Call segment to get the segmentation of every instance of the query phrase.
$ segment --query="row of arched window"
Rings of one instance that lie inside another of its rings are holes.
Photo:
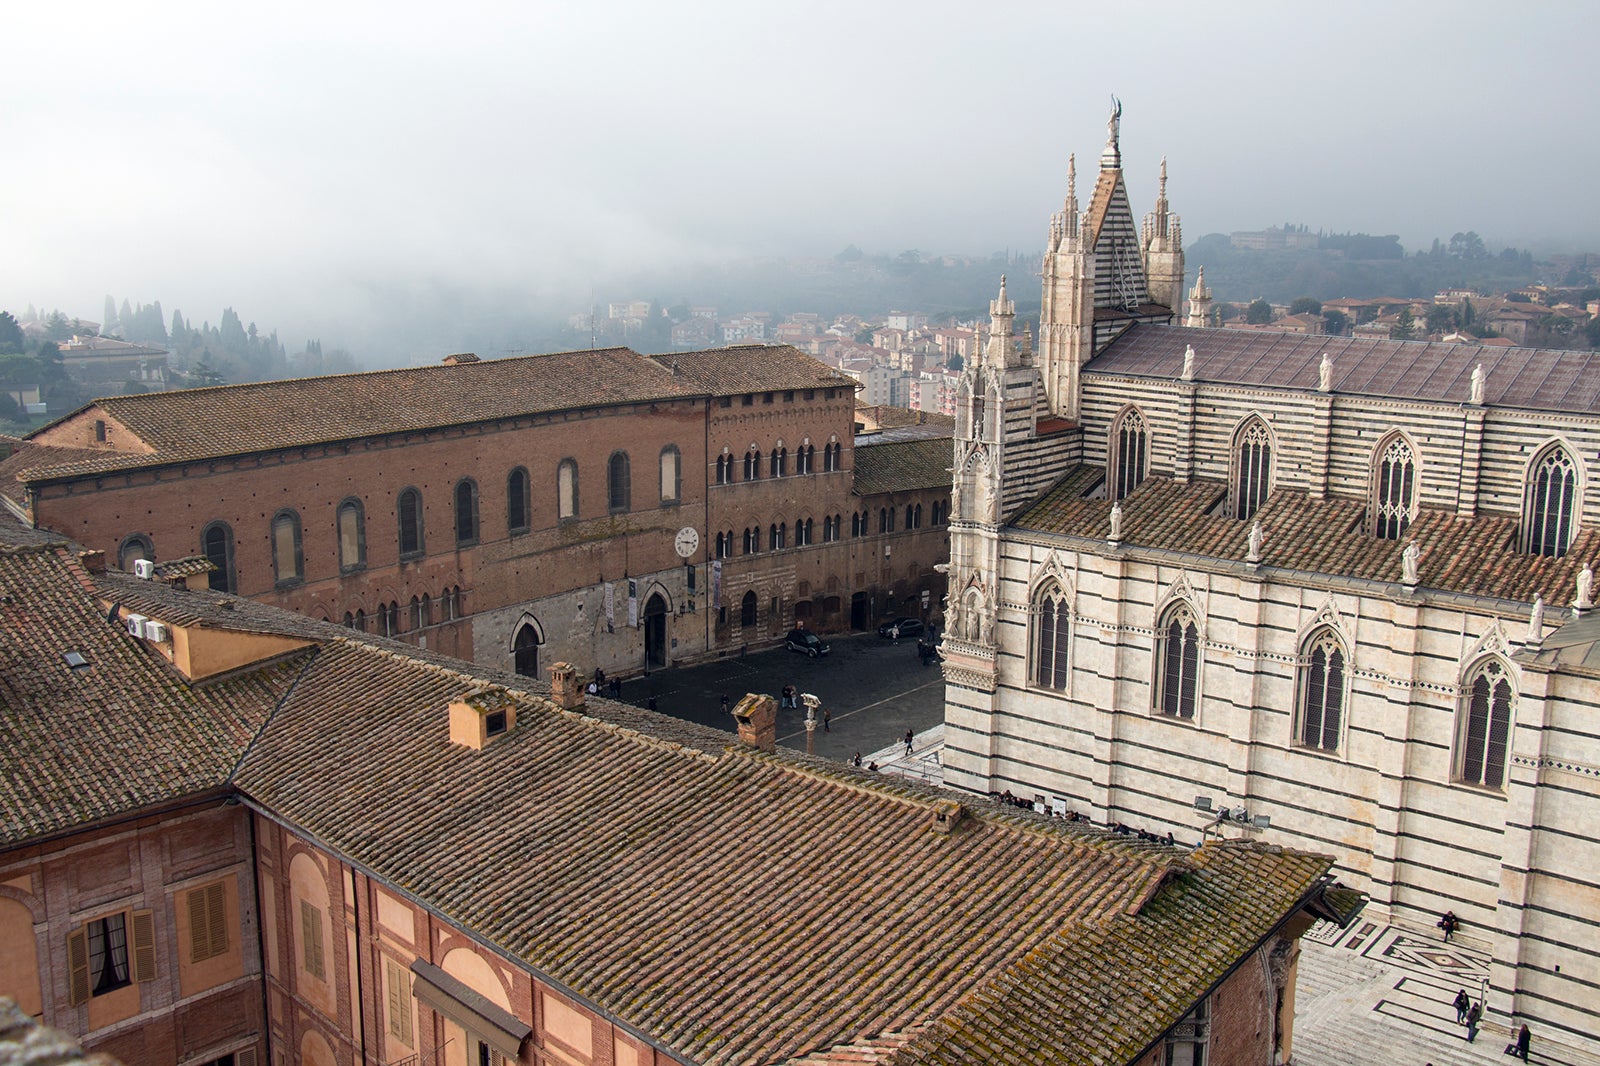
[[[1478,659],[1464,675],[1457,718],[1452,774],[1456,781],[1496,789],[1504,788],[1515,694],[1505,662],[1494,655]],[[1343,746],[1351,688],[1350,654],[1346,641],[1333,626],[1323,625],[1310,632],[1301,643],[1297,657],[1293,741],[1297,747],[1335,753]],[[1204,647],[1197,615],[1191,603],[1179,598],[1162,612],[1155,628],[1152,664],[1152,714],[1193,722],[1197,714]],[[1037,689],[1068,690],[1073,611],[1064,589],[1048,581],[1037,591],[1032,604],[1029,684]]]
[[[1566,552],[1579,523],[1582,488],[1579,466],[1569,448],[1556,441],[1537,451],[1525,474],[1522,549],[1533,555],[1560,556]],[[1420,477],[1416,446],[1405,434],[1395,430],[1382,438],[1374,448],[1366,528],[1379,539],[1401,540],[1417,514]],[[1232,439],[1226,512],[1238,520],[1250,520],[1270,495],[1274,478],[1274,438],[1264,419],[1254,413],[1241,422]],[[1149,473],[1150,432],[1142,412],[1130,406],[1114,420],[1108,440],[1106,488],[1112,500],[1124,499]]]
[[[750,481],[816,473],[816,446],[808,444],[800,446],[792,454],[781,443],[766,455],[754,445],[740,457],[727,453],[718,456],[715,463],[715,482],[720,485],[732,483],[737,480]],[[826,473],[842,470],[842,443],[833,442],[823,446],[822,471]],[[742,478],[735,476],[742,469]]]
[[[444,589],[436,599],[425,593],[411,598],[408,606],[404,607],[396,600],[380,603],[370,618],[362,607],[345,613],[342,622],[343,626],[362,632],[373,632],[386,637],[393,637],[405,632],[418,631],[438,623],[445,623],[464,617],[463,598],[459,585]]]
[[[295,508],[284,508],[274,514],[268,528],[275,584],[292,584],[305,578],[301,515]],[[362,499],[352,496],[341,501],[335,510],[339,573],[350,574],[367,566],[367,534],[365,508]],[[423,499],[420,489],[408,485],[396,496],[396,535],[401,561],[419,558],[427,552]],[[200,552],[217,567],[210,577],[211,588],[230,592],[238,590],[234,564],[234,532],[229,524],[218,519],[202,528]],[[452,491],[453,544],[459,548],[478,544],[481,534],[478,482],[471,477],[459,479]],[[518,465],[508,473],[506,481],[506,534],[512,536],[529,532],[532,527],[531,479],[526,468]],[[619,450],[608,458],[607,499],[610,514],[631,510],[631,472],[628,452]],[[681,495],[681,457],[676,445],[662,448],[659,458],[659,499],[662,506],[678,503]],[[557,467],[558,518],[565,520],[578,517],[578,463],[569,457]],[[119,547],[119,567],[128,571],[136,559],[155,559],[154,543],[145,534],[130,534]]]
[[[816,527],[812,518],[796,519],[792,527],[782,522],[769,524],[764,533],[761,526],[746,527],[741,534],[731,530],[715,533],[713,546],[714,558],[723,559],[739,554],[750,554],[809,546],[816,543]],[[830,543],[843,539],[843,516],[824,516],[821,529],[821,543]],[[857,538],[871,534],[872,518],[869,509],[852,513],[850,537]],[[877,518],[877,531],[881,533],[895,533],[899,509],[892,507],[880,508]],[[908,530],[919,529],[923,524],[923,504],[915,503],[904,507],[904,528]],[[932,506],[933,524],[941,524],[948,519],[948,504],[937,500]]]

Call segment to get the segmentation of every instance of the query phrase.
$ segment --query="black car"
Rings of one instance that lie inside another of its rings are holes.
[[[877,632],[880,637],[892,637],[894,628],[898,626],[898,636],[902,638],[916,636],[922,633],[924,626],[921,620],[914,617],[899,617],[883,623],[877,628]]]
[[[797,628],[790,631],[785,638],[785,645],[789,650],[806,654],[810,657],[815,658],[829,654],[830,647],[812,632],[804,629]]]

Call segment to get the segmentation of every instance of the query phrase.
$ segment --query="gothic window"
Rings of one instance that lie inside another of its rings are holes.
[[[625,451],[615,451],[608,460],[608,508],[611,513],[627,512],[631,507],[631,479],[629,457]]]
[[[409,607],[409,628],[413,631],[422,629],[427,623],[427,617],[432,613],[426,606],[427,602],[426,597],[421,598],[412,596]]]
[[[1299,703],[1295,729],[1295,742],[1302,746],[1336,752],[1339,746],[1343,711],[1346,698],[1348,671],[1344,645],[1332,629],[1323,627],[1311,634],[1303,647],[1300,659]]]
[[[348,497],[340,503],[336,512],[336,528],[340,574],[349,574],[363,569],[366,564],[364,522],[364,506],[357,497]]]
[[[1460,782],[1496,789],[1504,789],[1506,764],[1515,694],[1505,665],[1500,659],[1492,658],[1484,661],[1469,673],[1463,692],[1463,702],[1458,712],[1454,777]]]
[[[400,631],[400,609],[397,601],[391,601],[386,605],[380,605],[381,619],[380,630],[385,637],[395,637]]]
[[[753,554],[760,550],[759,540],[760,536],[760,529],[747,527],[744,531],[743,538],[742,554]]]
[[[126,536],[119,545],[118,556],[118,564],[120,569],[131,572],[136,561],[143,560],[154,560],[155,555],[151,539],[147,535],[137,533]]]
[[[948,515],[948,503],[942,500],[935,500],[932,505],[932,513],[931,517],[933,526],[939,526],[946,522]]]
[[[478,543],[478,494],[476,482],[469,478],[464,478],[456,484],[454,492],[455,520],[455,532],[458,546],[468,546]]]
[[[1206,1066],[1209,1040],[1209,999],[1202,1001],[1182,1018],[1167,1034],[1165,1044],[1164,1066]]]
[[[718,531],[715,536],[714,559],[720,559],[725,558],[726,543],[722,532]]]
[[[854,538],[861,536],[861,514],[852,512],[852,531],[851,536]]]
[[[841,445],[836,442],[824,446],[824,472],[834,472],[841,469]]]
[[[740,622],[742,626],[749,627],[757,624],[758,601],[756,594],[752,591],[747,591],[741,601]]]
[[[1052,582],[1043,586],[1035,596],[1033,612],[1032,680],[1036,686],[1062,691],[1066,691],[1069,662],[1071,609],[1060,586]]]
[[[1234,517],[1243,521],[1251,518],[1267,498],[1271,486],[1272,466],[1272,451],[1271,438],[1266,426],[1258,417],[1252,417],[1236,435],[1233,458],[1234,474],[1232,481],[1233,494],[1231,510]]]
[[[659,457],[660,479],[660,502],[664,505],[677,503],[680,499],[681,485],[681,456],[678,448],[674,445],[668,445],[662,449]]]
[[[507,525],[509,534],[526,533],[531,527],[530,477],[527,470],[519,466],[511,471],[507,479]]]
[[[1200,647],[1196,615],[1187,603],[1179,602],[1168,609],[1158,627],[1156,654],[1157,683],[1156,706],[1160,713],[1173,717],[1192,720],[1195,716]]]
[[[1579,505],[1577,470],[1573,457],[1560,445],[1549,449],[1535,460],[1531,471],[1525,506],[1526,550],[1535,555],[1560,557],[1566,553],[1575,524]]]
[[[760,479],[762,453],[757,449],[752,449],[744,456],[744,479],[747,481]]]
[[[802,543],[808,546],[814,543],[814,532],[813,519],[807,517],[803,524],[803,531],[804,539]]]
[[[234,570],[234,546],[232,528],[223,521],[213,521],[202,530],[201,539],[202,554],[217,568],[208,575],[209,589],[226,592],[236,591],[236,580]]]
[[[730,483],[732,479],[733,461],[732,456],[722,455],[716,459],[716,484],[722,485]]]
[[[1379,450],[1373,506],[1375,536],[1381,539],[1398,540],[1406,530],[1415,513],[1416,465],[1411,447],[1403,437],[1395,435]]]
[[[814,446],[806,445],[796,450],[796,474],[809,474],[814,473]]]
[[[779,550],[785,548],[787,536],[785,523],[780,522],[769,525],[768,550]]]
[[[539,649],[542,643],[542,634],[534,624],[525,621],[516,631],[513,642],[513,649],[514,670],[519,676],[539,677]]]
[[[780,447],[774,449],[770,455],[770,476],[774,478],[785,476],[787,472],[787,449]]]
[[[397,507],[399,530],[399,552],[402,560],[420,556],[424,550],[424,534],[422,504],[419,490],[409,487],[401,491],[397,499]]]
[[[1147,431],[1143,417],[1137,409],[1128,409],[1117,421],[1112,430],[1109,447],[1111,463],[1108,480],[1112,490],[1112,501],[1121,500],[1131,493],[1145,478],[1147,470]]]
[[[579,471],[575,459],[568,458],[562,460],[558,467],[557,478],[557,488],[558,520],[575,520],[579,514]]]
[[[280,511],[274,516],[271,526],[271,541],[275,578],[276,582],[280,584],[303,580],[303,558],[301,550],[301,523],[297,512],[286,509]]]

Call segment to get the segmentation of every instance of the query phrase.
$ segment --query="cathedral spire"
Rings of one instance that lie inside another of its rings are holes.
[[[986,364],[998,368],[1018,365],[1017,351],[1013,330],[1015,311],[1014,302],[1008,297],[1006,275],[1001,275],[998,298],[990,302],[991,320],[989,338],[984,360]]]
[[[1185,325],[1192,328],[1202,328],[1208,325],[1209,313],[1212,295],[1204,280],[1204,268],[1202,265],[1198,271],[1196,284],[1189,294],[1189,306]]]

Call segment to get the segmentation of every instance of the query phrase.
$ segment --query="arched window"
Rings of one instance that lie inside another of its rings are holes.
[[[1372,506],[1374,518],[1373,534],[1380,539],[1398,540],[1406,530],[1415,513],[1416,467],[1413,451],[1405,438],[1396,434],[1380,447],[1377,463]]]
[[[539,678],[539,649],[542,642],[542,636],[537,628],[529,622],[524,622],[516,631],[513,642],[514,672],[522,676]]]
[[[854,538],[861,536],[861,515],[858,513],[852,513],[852,531],[851,536]]]
[[[579,473],[576,461],[567,457],[558,464],[557,482],[558,520],[573,520],[579,516]]]
[[[774,478],[785,476],[787,472],[787,460],[788,454],[786,448],[778,447],[773,450],[770,455],[770,476]]]
[[[786,547],[786,525],[781,522],[769,525],[768,550],[780,550]]]
[[[470,478],[463,478],[456,484],[454,492],[455,524],[455,533],[458,546],[469,546],[477,543],[479,526],[478,517],[478,492],[476,482]]]
[[[1564,555],[1569,545],[1579,508],[1577,468],[1572,456],[1558,444],[1537,457],[1531,469],[1525,506],[1526,544],[1530,554],[1559,557]]]
[[[908,504],[905,509],[904,522],[904,528],[908,530],[916,528],[914,523],[915,515],[914,509],[912,505]]]
[[[425,612],[424,604],[425,600],[413,595],[410,602],[409,621],[409,628],[413,631],[422,629],[426,623],[424,618]]]
[[[151,538],[144,534],[136,533],[125,536],[118,548],[118,564],[120,569],[131,572],[136,561],[141,560],[154,560],[155,554]]]
[[[722,559],[726,557],[726,543],[722,532],[718,531],[715,536],[714,559]]]
[[[366,551],[364,527],[364,506],[358,498],[348,497],[340,503],[336,515],[340,574],[349,574],[363,569],[366,564]]]
[[[931,515],[932,525],[937,526],[944,524],[947,518],[948,512],[948,505],[945,501],[937,500],[932,505],[932,513]]]
[[[1123,499],[1143,481],[1147,472],[1147,449],[1148,445],[1146,425],[1141,413],[1136,409],[1130,408],[1121,415],[1111,432],[1109,447],[1110,468],[1108,479],[1114,501]]]
[[[756,625],[758,620],[758,600],[754,591],[747,591],[741,600],[740,621],[741,626],[747,627]]]
[[[352,628],[357,631],[365,633],[366,629],[366,617],[363,609],[358,608],[354,613],[352,624]]]
[[[840,470],[840,445],[836,442],[825,445],[824,452],[824,472],[834,472]]]
[[[531,527],[531,480],[527,470],[520,466],[513,469],[507,476],[507,521],[508,533],[514,535],[528,532]]]
[[[751,448],[744,457],[744,479],[747,481],[759,479],[761,475],[761,466],[762,454],[759,450]]]
[[[398,602],[393,601],[379,607],[381,616],[380,625],[382,635],[389,637],[396,636],[400,631],[400,611]]]
[[[1200,654],[1198,628],[1195,614],[1187,603],[1179,602],[1168,609],[1158,627],[1156,654],[1157,683],[1156,706],[1161,713],[1173,717],[1192,720],[1196,712],[1198,671]]]
[[[1235,518],[1242,520],[1250,519],[1267,498],[1270,489],[1272,468],[1271,437],[1264,422],[1253,416],[1236,435],[1233,454],[1234,466],[1232,512]]]
[[[890,531],[892,527],[892,517],[893,513],[892,509],[880,508],[879,521],[878,525],[880,533],[885,533]]]
[[[716,461],[716,484],[728,484],[732,479],[733,460],[731,456],[719,455]]]
[[[1302,649],[1300,663],[1299,706],[1296,718],[1295,740],[1298,745],[1332,751],[1338,750],[1347,683],[1347,659],[1343,643],[1332,629],[1324,627],[1311,633]]]
[[[660,486],[660,504],[665,505],[679,503],[681,488],[681,453],[675,445],[668,445],[661,450],[659,458]]]
[[[201,534],[201,552],[217,569],[208,574],[208,585],[210,589],[230,593],[236,591],[236,582],[234,568],[234,546],[232,528],[223,521],[215,521],[205,526]]]
[[[272,552],[276,582],[280,584],[297,582],[303,579],[303,560],[301,544],[301,522],[297,512],[287,509],[278,512],[272,520],[271,529]]]
[[[1503,790],[1515,695],[1506,666],[1500,659],[1490,658],[1476,666],[1467,676],[1463,689],[1463,702],[1457,714],[1455,777],[1459,782]]]
[[[1066,691],[1069,665],[1071,610],[1063,589],[1057,584],[1050,582],[1042,587],[1036,595],[1033,608],[1032,679],[1036,686],[1062,691]]]
[[[608,462],[608,510],[612,513],[627,512],[631,507],[631,478],[629,456],[624,450],[612,453]]]
[[[397,499],[397,505],[399,529],[399,549],[402,560],[421,556],[424,551],[424,534],[422,502],[419,490],[409,487],[401,491]]]

